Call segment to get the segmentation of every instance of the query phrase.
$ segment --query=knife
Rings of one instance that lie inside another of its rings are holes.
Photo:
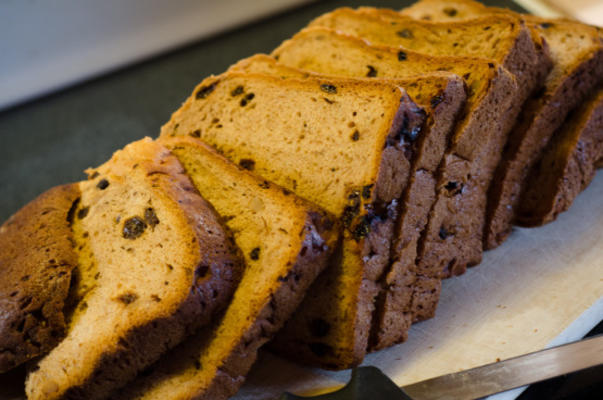
[[[372,400],[376,399],[389,400],[453,400],[476,399],[573,372],[603,364],[603,334],[575,342],[535,352],[467,370],[449,374],[415,383],[399,388],[384,374],[376,367],[361,367],[353,370],[351,382],[338,391],[314,397],[302,397],[290,394],[282,395],[281,400],[315,399],[320,400]]]

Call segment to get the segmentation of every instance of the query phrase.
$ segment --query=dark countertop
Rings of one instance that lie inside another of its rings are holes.
[[[85,168],[99,165],[110,157],[113,152],[128,143],[146,136],[156,137],[160,127],[190,94],[197,83],[210,74],[218,74],[240,59],[259,52],[268,52],[308,23],[313,18],[335,7],[368,5],[380,7],[401,8],[413,1],[390,0],[368,1],[341,0],[317,2],[199,42],[147,61],[19,106],[0,112],[0,220],[4,221],[25,203],[52,186],[82,179]],[[531,387],[521,398],[526,399],[551,398],[551,383]],[[506,6],[519,10],[517,6],[509,1],[483,1],[489,5]],[[585,387],[584,378],[570,377],[570,381],[581,382],[579,387]],[[554,397],[559,398],[584,398],[584,389],[573,397]],[[600,368],[589,374],[599,378],[603,372]],[[566,389],[568,383],[560,383]]]

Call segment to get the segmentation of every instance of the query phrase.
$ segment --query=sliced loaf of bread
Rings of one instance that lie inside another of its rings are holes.
[[[183,136],[162,140],[162,144],[170,149],[179,159],[201,195],[211,203],[233,233],[235,242],[243,252],[248,267],[224,315],[210,333],[205,330],[183,343],[158,363],[156,367],[134,382],[120,398],[139,399],[226,399],[235,393],[255,360],[258,349],[272,337],[299,304],[310,285],[327,264],[328,258],[337,245],[338,230],[333,218],[284,189],[257,177],[228,161],[197,139]]]
[[[363,73],[367,64],[371,66],[367,69],[385,77],[405,76],[405,79],[392,79],[404,88],[427,112],[427,120],[422,137],[417,142],[408,183],[400,204],[390,263],[400,267],[393,273],[390,267],[383,271],[379,279],[380,291],[375,303],[368,349],[376,349],[403,339],[416,315],[433,314],[439,298],[439,279],[419,278],[415,268],[416,244],[427,221],[427,216],[435,198],[436,184],[435,172],[445,151],[459,112],[463,107],[464,94],[461,79],[451,74],[435,73],[416,76],[397,72],[397,50],[394,64],[387,58],[393,54],[381,54],[378,49],[368,50],[369,54],[363,54],[363,48],[354,47],[356,39],[346,37],[334,46],[346,53],[346,58],[336,53],[324,42],[325,47],[316,50],[325,56],[325,62],[301,62],[308,70],[288,67],[271,57],[258,55],[243,60],[231,67],[231,70],[270,74],[282,77],[308,77],[314,74],[310,70],[341,76],[357,76]],[[331,31],[325,31],[321,28],[311,28],[300,36],[317,34],[317,40],[328,42]],[[286,56],[285,44],[275,51],[276,55],[291,61],[290,55]],[[287,341],[279,337],[275,344],[286,348]],[[299,332],[304,326],[291,328],[291,332]],[[335,56],[339,62],[329,62]],[[347,38],[353,43],[346,43]]]
[[[80,183],[81,198],[74,212],[72,227],[78,253],[78,267],[73,281],[72,296],[77,305],[69,319],[67,335],[48,355],[41,359],[26,381],[27,399],[90,398],[104,398],[114,389],[133,379],[135,375],[181,341],[196,328],[207,323],[225,306],[233,293],[242,269],[242,263],[232,240],[222,228],[214,211],[197,192],[177,160],[166,148],[147,139],[130,144],[114,154],[112,159],[95,170],[89,170],[89,180]]]
[[[516,216],[522,191],[528,190],[528,175],[535,164],[540,160],[549,140],[562,124],[569,112],[580,104],[587,96],[603,79],[603,42],[597,28],[588,26],[575,21],[548,19],[531,16],[523,16],[532,30],[536,31],[543,36],[548,45],[553,63],[553,68],[546,79],[545,87],[534,96],[525,106],[503,155],[503,160],[496,171],[495,178],[496,184],[490,187],[485,235],[485,248],[493,248],[499,245],[509,234]],[[469,20],[486,16],[497,18],[518,15],[508,10],[486,7],[479,3],[471,0],[460,0],[448,1],[429,0],[416,3],[407,13],[432,20]]]
[[[378,77],[395,78],[410,77],[414,74],[445,70],[464,77],[469,93],[461,121],[455,127],[444,160],[440,167],[440,178],[444,178],[453,168],[458,174],[451,176],[439,190],[447,191],[446,201],[440,200],[438,209],[432,212],[430,225],[432,236],[439,236],[442,230],[464,235],[462,252],[468,256],[468,252],[475,251],[477,260],[481,252],[482,234],[486,204],[487,180],[476,180],[480,175],[491,176],[499,157],[482,157],[472,163],[464,162],[464,170],[459,169],[460,160],[455,155],[457,146],[473,145],[475,151],[481,150],[498,155],[507,135],[505,124],[511,105],[520,100],[515,80],[507,70],[491,60],[472,57],[431,56],[399,48],[371,46],[360,39],[341,34],[325,28],[317,27],[303,30],[274,51],[274,55],[284,64],[322,73],[358,77],[368,69]],[[411,310],[415,320],[423,320],[434,315],[439,287],[439,279],[445,266],[437,262],[447,251],[449,238],[438,238],[443,242],[438,251],[427,253],[428,259],[421,262],[423,268],[417,269],[415,265],[418,241],[423,233],[433,202],[429,203],[409,191],[409,199],[414,199],[421,208],[420,220],[414,219],[415,211],[403,213],[393,254],[394,263],[382,280],[382,291],[376,313],[381,322],[376,324],[373,339],[375,348],[381,348],[406,339],[405,319],[399,316]],[[457,220],[463,221],[466,233],[456,226],[444,226],[447,214],[453,211]],[[421,276],[413,297],[408,299],[406,287],[415,280],[412,275]],[[419,163],[416,172],[435,174],[436,165],[426,166]],[[462,273],[461,269],[454,269],[454,274]],[[436,188],[433,182],[430,193]]]
[[[366,351],[374,297],[378,291],[377,279],[389,261],[396,209],[409,176],[414,141],[421,136],[425,112],[414,104],[402,89],[391,83],[367,80],[310,77],[302,80],[265,75],[229,72],[223,75],[206,79],[194,90],[193,94],[162,129],[162,136],[189,135],[199,137],[234,162],[320,206],[337,217],[344,227],[342,257],[330,267],[311,290],[293,320],[304,328],[288,341],[287,349],[296,359],[332,368],[343,368],[360,363]],[[315,321],[322,321],[319,338],[306,333],[315,326]]]
[[[595,175],[597,161],[603,154],[603,88],[593,93],[585,103],[573,112],[557,133],[553,137],[545,150],[542,158],[535,166],[528,177],[524,192],[520,201],[517,214],[517,222],[524,226],[538,226],[555,220],[558,215],[569,208],[578,194],[586,188]]]
[[[25,206],[5,222],[0,228],[0,316],[0,374],[24,362],[49,352],[65,336],[65,303],[68,297],[72,271],[77,265],[78,257],[74,247],[74,240],[71,228],[73,208],[80,196],[78,184],[71,184],[53,188],[45,192]]]
[[[484,18],[470,22],[448,23],[428,23],[383,10],[365,8],[358,10],[343,8],[324,15],[313,21],[309,26],[322,26],[360,37],[373,44],[416,50],[432,55],[456,55],[485,57],[498,62],[516,77],[519,90],[518,96],[513,100],[500,130],[503,134],[491,138],[486,138],[479,144],[472,140],[462,140],[452,143],[438,173],[438,194],[430,213],[426,230],[420,241],[417,261],[420,269],[435,269],[441,278],[465,272],[466,267],[480,263],[482,254],[482,235],[485,219],[486,193],[507,137],[507,132],[519,109],[514,105],[523,101],[539,83],[538,81],[547,67],[528,30],[518,18],[504,16]],[[464,202],[456,201],[459,193],[463,195]],[[486,123],[485,130],[491,126]]]

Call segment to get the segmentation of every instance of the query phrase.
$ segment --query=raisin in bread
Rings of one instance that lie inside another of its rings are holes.
[[[272,337],[298,305],[310,285],[327,264],[328,258],[337,245],[338,229],[332,217],[303,201],[288,191],[257,177],[228,161],[199,140],[183,136],[162,140],[162,144],[169,148],[179,159],[201,195],[211,203],[233,233],[235,242],[243,252],[248,267],[224,315],[211,334],[203,331],[182,344],[158,363],[154,371],[134,382],[122,398],[155,399],[225,399],[235,393],[256,358],[258,349]]]
[[[547,147],[541,160],[535,165],[527,179],[526,188],[518,207],[517,218],[518,223],[524,226],[537,226],[553,221],[562,212],[568,209],[578,194],[585,189],[592,180],[596,171],[596,162],[603,152],[603,89],[599,89],[580,107],[574,111],[560,129],[553,137]]]
[[[532,16],[523,16],[530,27],[544,37],[549,46],[553,67],[545,82],[545,87],[526,104],[503,155],[503,161],[499,166],[495,176],[496,184],[491,186],[487,214],[487,222],[485,234],[485,248],[494,248],[504,241],[511,231],[522,192],[528,189],[528,176],[533,167],[540,159],[547,144],[555,132],[561,125],[570,111],[579,105],[603,78],[603,46],[600,34],[597,29],[575,21],[548,19]],[[469,19],[489,15],[495,17],[500,16],[517,15],[507,10],[486,7],[471,0],[439,1],[419,1],[409,11],[414,15],[428,16],[432,20]]]
[[[0,273],[3,277],[0,281],[0,373],[51,350],[65,335],[65,303],[68,297],[72,270],[76,267],[78,260],[71,228],[73,206],[80,194],[77,183],[53,188],[40,195],[12,216],[0,228]]]
[[[311,77],[301,80],[264,75],[229,72],[223,75],[206,79],[194,90],[193,94],[162,129],[162,136],[190,135],[199,137],[234,162],[318,205],[336,216],[344,226],[341,259],[327,269],[318,282],[329,289],[312,288],[295,318],[305,327],[317,319],[325,320],[328,332],[320,342],[305,336],[289,341],[288,350],[296,359],[333,368],[343,368],[360,363],[366,351],[373,299],[378,291],[376,280],[388,261],[396,208],[409,175],[412,144],[409,139],[421,136],[425,112],[411,101],[402,89],[393,84],[377,81]]]
[[[507,135],[504,123],[511,105],[520,100],[515,80],[509,72],[494,61],[480,58],[465,58],[446,56],[432,56],[397,48],[370,45],[358,38],[347,36],[325,28],[316,27],[304,30],[280,46],[274,53],[281,63],[324,73],[351,76],[360,76],[368,69],[374,75],[384,77],[406,77],[420,73],[445,70],[464,77],[469,92],[462,119],[456,126],[439,173],[443,176],[453,167],[463,161],[454,156],[457,147],[464,147],[471,143],[475,149],[483,149],[492,154],[499,154]],[[416,196],[416,191],[407,193],[426,215],[416,220],[417,213],[402,213],[394,253],[394,263],[382,280],[382,289],[376,312],[379,322],[374,326],[373,347],[380,348],[405,340],[408,326],[408,318],[400,318],[400,314],[408,315],[415,320],[423,320],[434,315],[440,284],[438,279],[442,271],[435,260],[426,261],[421,264],[427,268],[416,269],[417,244],[427,222],[427,215],[433,203]],[[453,209],[457,218],[463,220],[472,240],[463,239],[464,253],[472,250],[481,251],[482,236],[488,179],[472,180],[468,177],[491,176],[498,161],[497,156],[483,157],[471,164],[465,161],[466,170],[456,170],[461,179],[449,179],[447,184],[451,189],[450,201],[439,203],[445,210],[432,214],[431,226],[439,229],[431,235],[439,234],[442,228],[435,221]],[[437,165],[429,168],[419,164],[417,171],[435,173]],[[414,295],[409,298],[407,288],[418,282],[414,290]],[[446,249],[442,248],[433,258],[440,257]],[[430,193],[436,187],[434,181]],[[404,210],[415,210],[412,206]],[[448,231],[453,231],[448,227],[442,227]]]
[[[207,324],[217,312],[225,307],[234,290],[241,271],[241,262],[232,241],[220,224],[214,211],[197,192],[177,160],[166,148],[147,139],[130,144],[114,154],[112,159],[95,170],[89,170],[89,180],[80,183],[81,198],[74,214],[72,227],[78,253],[78,262],[72,292],[77,305],[69,319],[67,335],[48,355],[41,359],[26,381],[27,399],[104,398],[113,389],[122,385],[201,325]]]
[[[498,62],[516,77],[520,91],[518,95],[520,102],[537,86],[547,64],[532,40],[530,33],[517,17],[491,17],[469,22],[449,23],[428,23],[383,10],[365,8],[358,10],[343,8],[324,15],[312,22],[309,26],[322,26],[360,37],[374,44],[412,49],[432,55],[455,55],[487,57]],[[439,277],[447,277],[465,272],[467,266],[475,265],[481,261],[486,192],[507,136],[503,134],[481,146],[470,140],[453,143],[439,171],[437,198],[430,212],[427,227],[419,242],[417,262],[421,270],[436,270]],[[502,133],[508,131],[519,109],[513,101],[507,115],[503,120]],[[463,195],[463,201],[456,201],[459,194]]]

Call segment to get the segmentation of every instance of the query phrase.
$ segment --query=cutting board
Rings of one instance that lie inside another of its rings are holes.
[[[400,386],[445,374],[474,367],[579,339],[603,319],[603,172],[600,171],[587,190],[578,197],[569,211],[561,215],[555,222],[543,227],[530,229],[517,228],[502,246],[485,254],[482,263],[462,276],[447,280],[443,284],[441,300],[435,318],[415,325],[411,328],[407,342],[370,355],[365,360],[364,365],[378,366]],[[247,382],[235,399],[240,400],[273,399],[285,390],[300,393],[320,392],[349,380],[349,371],[331,372],[301,367],[265,352],[252,371]],[[502,399],[515,398],[522,390],[515,390],[495,397]]]
[[[599,172],[590,187],[578,197],[571,209],[549,225],[534,229],[517,229],[501,247],[485,254],[483,262],[462,276],[447,280],[443,283],[442,294],[436,318],[412,326],[406,343],[369,355],[363,364],[378,366],[398,384],[402,385],[512,357],[581,338],[603,318],[603,173]],[[302,367],[265,352],[254,367],[244,387],[234,399],[239,400],[274,399],[285,390],[300,393],[317,393],[340,385],[349,379],[349,371],[331,372]],[[22,376],[17,373],[8,377],[0,376],[0,400],[21,400]],[[520,389],[496,397],[510,399],[518,396]]]

